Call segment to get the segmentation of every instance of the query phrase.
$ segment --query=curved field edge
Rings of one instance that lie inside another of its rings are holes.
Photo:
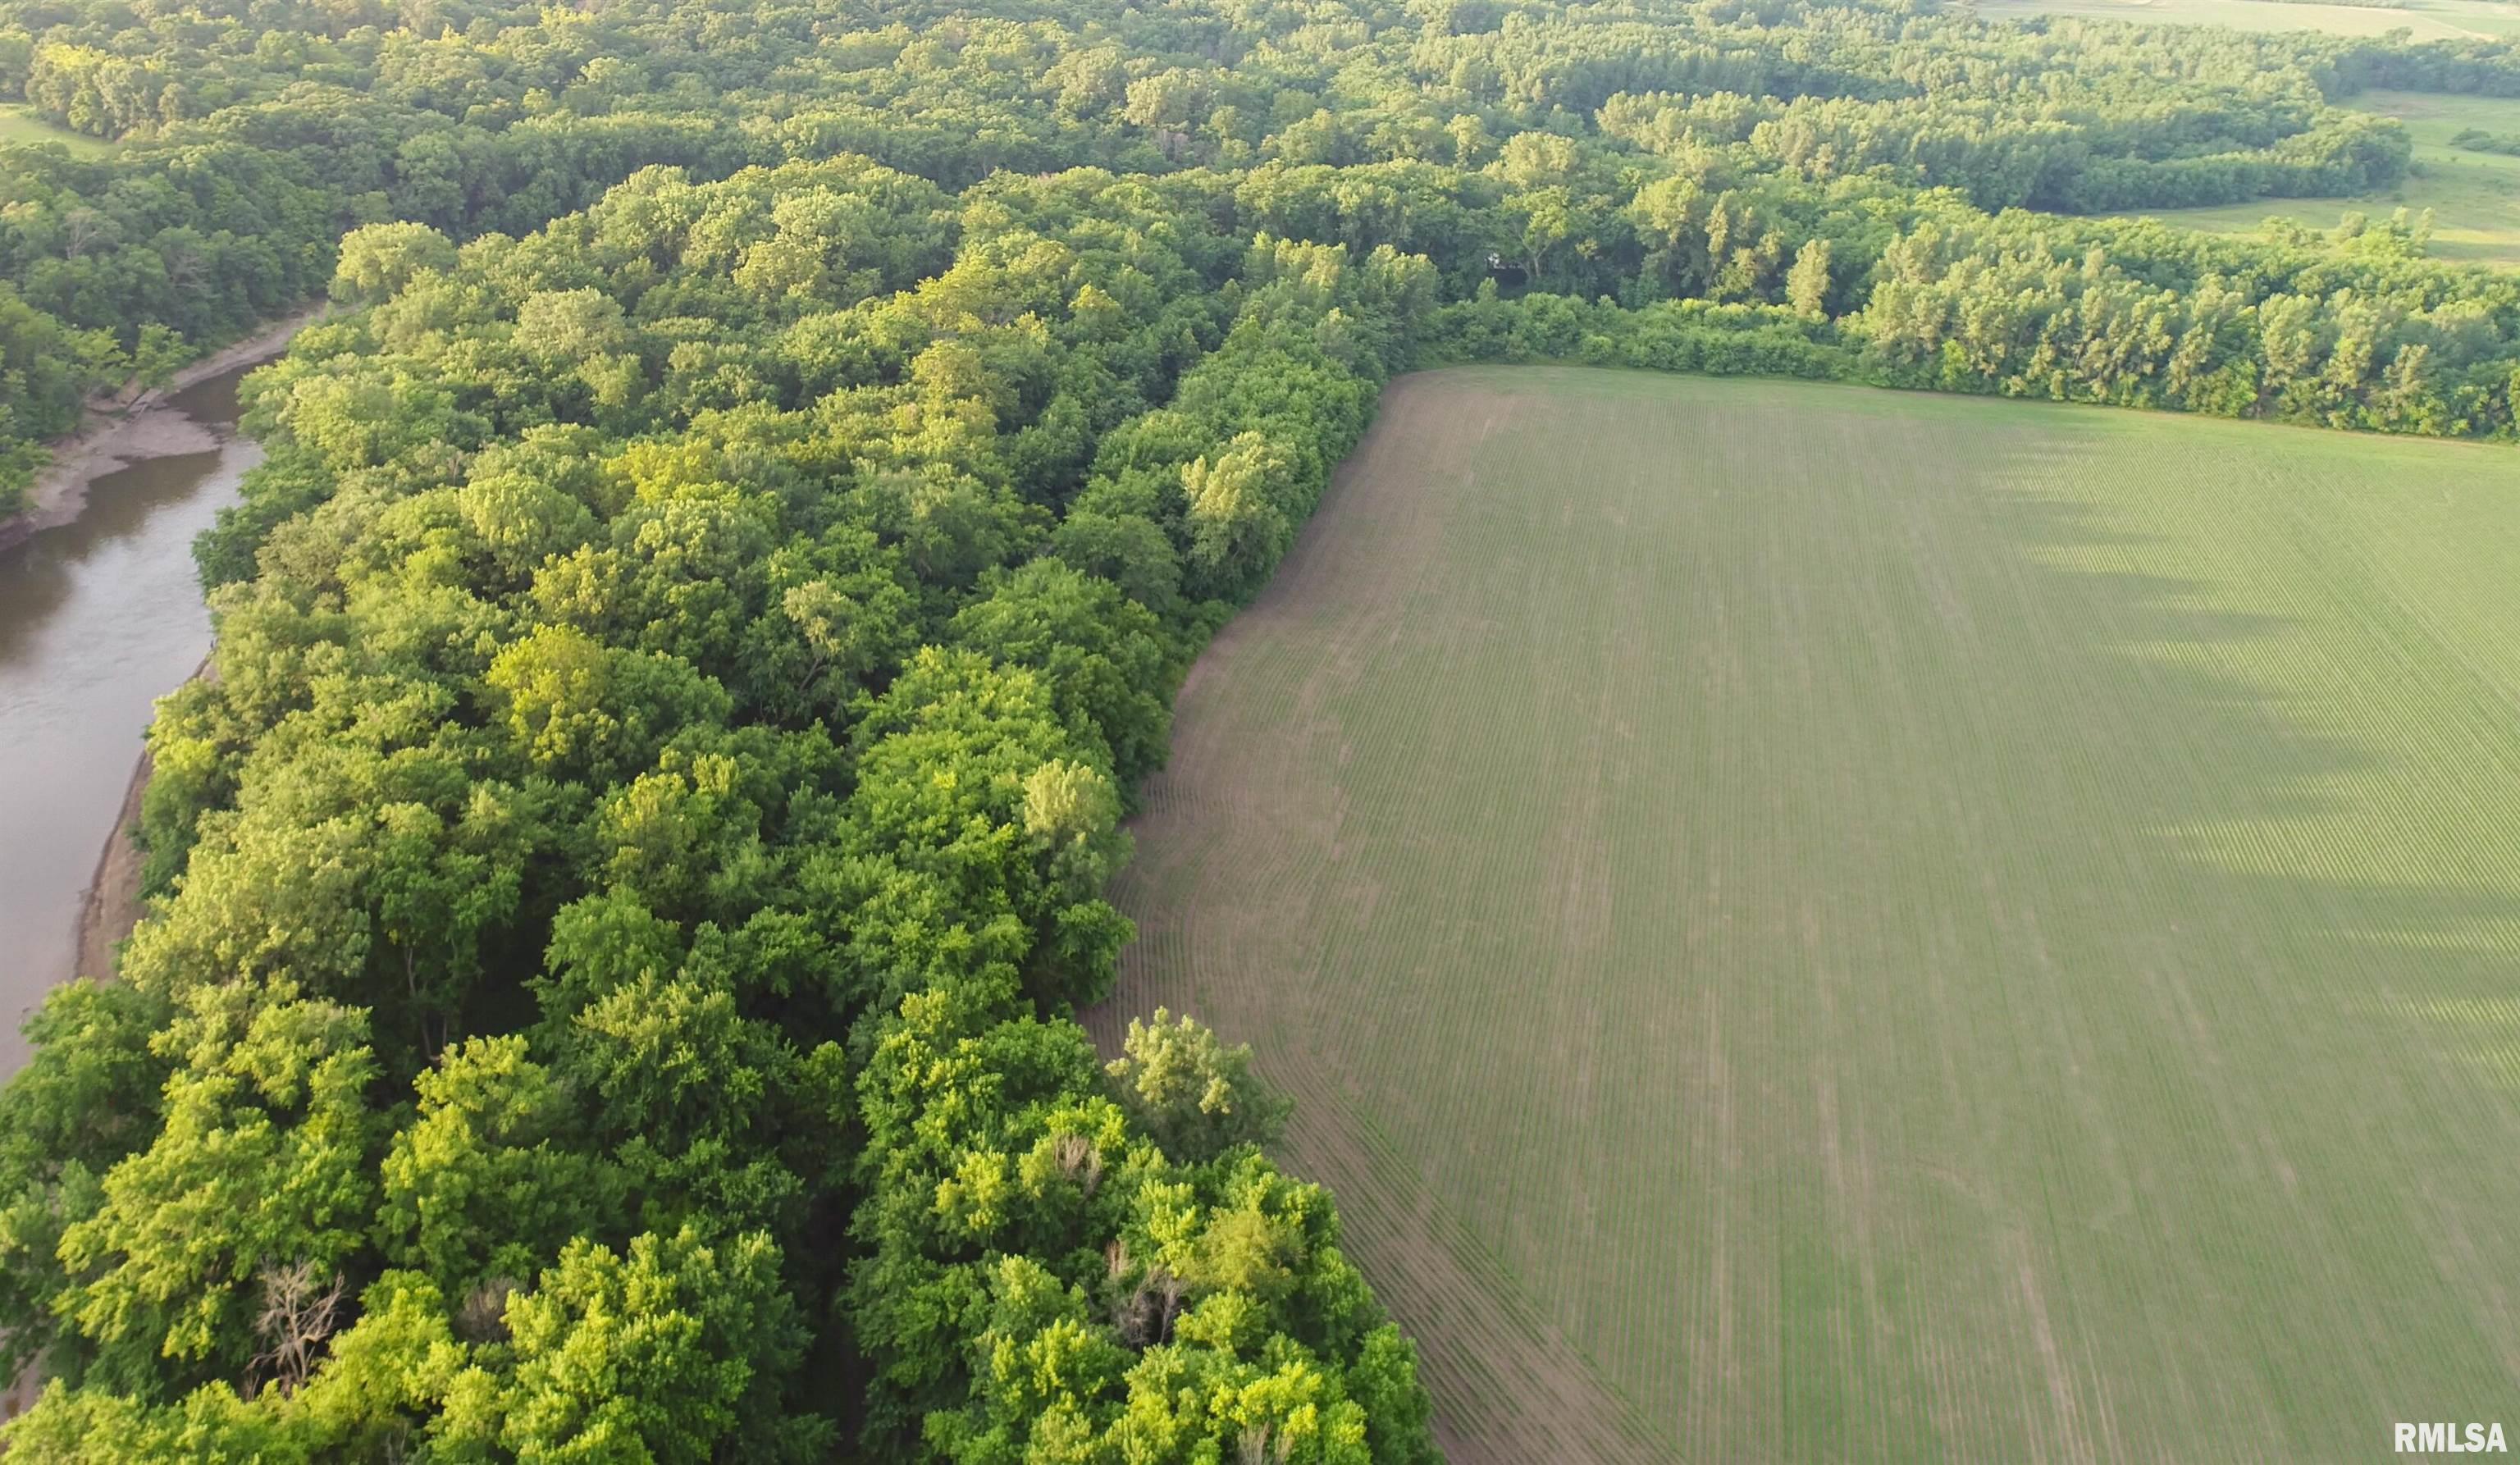
[[[1828,386],[1547,368],[1469,368],[1404,377],[1263,598],[1222,631],[1182,690],[1171,764],[1149,783],[1118,902],[1142,924],[1097,1036],[1162,1002],[1209,1020],[1300,1100],[1286,1158],[1341,1195],[1353,1249],[1421,1349],[1453,1459],[2333,1458],[2381,1448],[2395,1418],[2492,1418],[2520,1404],[2520,1296],[2500,1261],[2520,1252],[2520,472],[2504,451]]]

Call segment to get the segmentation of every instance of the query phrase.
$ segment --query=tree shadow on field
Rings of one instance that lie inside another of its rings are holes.
[[[2339,808],[2331,780],[2379,766],[2382,752],[2353,738],[2309,729],[2270,689],[2205,664],[2255,642],[2316,634],[2297,616],[2215,605],[2216,586],[2197,577],[2067,564],[2060,560],[2140,555],[2167,543],[2164,537],[2110,527],[2091,502],[2001,488],[1986,497],[2007,539],[2023,550],[2035,602],[2087,608],[2096,613],[2062,615],[2058,621],[2076,635],[2044,644],[2042,651],[2067,655],[2079,676],[2109,689],[2120,706],[2171,708],[2192,723],[2188,741],[2211,747],[2248,749],[2247,777],[2195,784],[2171,818],[2205,821],[2311,816]],[[2125,782],[2157,800],[2165,791],[2160,782],[2131,771]],[[2136,742],[2117,749],[2133,756],[2146,746]]]
[[[2035,575],[2057,583],[2033,595],[2101,609],[2099,614],[2059,619],[2079,633],[2070,643],[2047,643],[2042,651],[2071,657],[2077,673],[2114,689],[2123,703],[2172,710],[2189,722],[2181,743],[2246,754],[2213,759],[2210,777],[2168,780],[2139,777],[2143,747],[2119,745],[2138,803],[2163,811],[2153,824],[2199,827],[2351,815],[2357,806],[2339,791],[2375,775],[2409,772],[2384,740],[2310,728],[2301,713],[2307,701],[2214,664],[2252,643],[2353,631],[2339,622],[2212,605],[2216,586],[2196,577],[2058,563],[2099,549],[2139,554],[2166,539],[2108,527],[2096,506],[2050,495],[2000,489],[1987,501]],[[2483,921],[2520,924],[2520,867],[2498,867],[2491,888],[2402,880],[2357,879],[2303,870],[2273,872],[2222,866],[2209,872],[2238,893],[2313,916],[2304,933],[2373,956],[2451,952]],[[2520,946],[2444,964],[2494,977],[2477,995],[2520,996]],[[2408,972],[2392,961],[2389,973],[2440,988],[2438,972]],[[2176,849],[2175,858],[2193,867],[2201,859],[2193,850]],[[2503,690],[2520,706],[2520,687]],[[2154,837],[2176,844],[2166,828]]]
[[[2501,833],[2520,742],[2481,723],[2462,762],[2454,732],[2481,708],[2520,703],[2520,688],[2487,688],[2465,700],[2414,658],[2438,648],[2390,637],[2417,619],[2365,608],[2391,585],[2230,586],[2129,563],[2230,562],[2122,525],[2109,494],[2075,487],[1988,491],[1981,510],[2018,552],[2024,604],[2059,608],[2038,652],[2094,722],[2067,732],[2088,786],[2124,793],[2094,827],[2074,832],[2095,850],[2074,869],[2131,873],[2115,888],[2071,891],[2091,940],[2028,994],[2064,1010],[2021,1022],[2056,1024],[2061,1069],[2026,1087],[2023,1111],[2075,1115],[2054,1161],[2065,1193],[2120,1188],[2120,1199],[2032,1244],[2065,1366],[2052,1375],[2060,1439],[2108,1455],[2255,1452],[2329,1459],[2364,1446],[2391,1418],[2489,1418],[2520,1410],[2520,1293],[2506,1264],[2520,1253],[2520,1188],[2507,1158],[2520,1138],[2520,859]],[[2266,553],[2343,581],[2373,573],[2350,555],[2301,555],[2303,505],[2255,500],[2197,533],[2273,526]],[[2199,480],[2194,493],[2276,494],[2278,488]],[[2112,1298],[2066,1283],[2115,1270]],[[2312,456],[2271,429],[2267,451]],[[2056,480],[2035,463],[2016,481]]]

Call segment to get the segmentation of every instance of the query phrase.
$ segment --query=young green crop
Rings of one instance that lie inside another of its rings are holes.
[[[2334,1459],[2378,1452],[2399,1410],[2508,1404],[2520,1328],[2496,1300],[2520,1238],[2512,968],[2520,958],[2520,468],[2498,450],[1811,385],[1537,368],[1405,377],[1269,591],[1214,643],[1190,682],[1116,900],[1142,927],[1099,1033],[1160,1003],[1200,1012],[1299,1101],[1287,1158],[1337,1188],[1357,1256],[1418,1339],[1462,1460]]]

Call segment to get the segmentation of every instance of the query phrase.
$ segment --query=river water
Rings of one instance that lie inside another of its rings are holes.
[[[163,406],[218,432],[211,449],[139,461],[95,477],[79,517],[0,553],[0,1077],[17,1070],[26,1053],[18,1026],[51,986],[74,974],[77,918],[98,859],[116,821],[157,698],[180,686],[207,655],[212,636],[189,547],[238,496],[239,479],[261,458],[258,447],[232,434],[241,368],[176,392]]]

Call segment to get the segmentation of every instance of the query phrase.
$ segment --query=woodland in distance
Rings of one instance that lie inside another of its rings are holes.
[[[1395,374],[1435,364],[1542,360],[1819,378],[2500,441],[2520,437],[2520,277],[2428,261],[2422,216],[2222,238],[2097,214],[2387,190],[2409,166],[2400,124],[2351,108],[2363,88],[2520,97],[2512,46],[2056,21],[1996,24],[1935,0],[609,0],[553,9],[489,0],[0,0],[0,94],[112,151],[0,147],[0,495],[18,495],[93,394],[149,379],[320,297],[336,308],[247,385],[247,424],[270,455],[197,555],[219,630],[214,671],[160,704],[142,832],[154,904],[112,979],[64,986],[32,1021],[37,1056],[0,1094],[0,1368],[41,1367],[42,1400],[0,1438],[13,1461],[1431,1461],[1437,1445],[1412,1347],[1343,1253],[1334,1200],[1262,1153],[1283,1116],[1238,1048],[1160,1013],[1106,1066],[1072,1015],[1106,992],[1131,925],[1103,898],[1138,781],[1164,760],[1171,696],[1202,644],[1264,584]]]

